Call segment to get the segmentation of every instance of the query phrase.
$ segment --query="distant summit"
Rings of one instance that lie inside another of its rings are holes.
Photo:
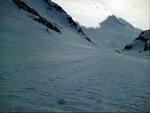
[[[130,43],[133,39],[133,37],[136,37],[141,31],[141,30],[136,28],[126,21],[124,19],[116,17],[117,16],[113,15],[111,16],[110,16],[105,20],[101,23],[100,22],[100,27],[96,28],[85,28],[83,27],[84,32],[100,47],[109,48],[120,48],[124,47],[125,42],[126,43]]]
[[[106,24],[107,25],[108,24],[109,25],[111,24],[116,25],[114,24],[119,25],[125,25],[118,19],[120,18],[118,18],[114,15],[110,16],[105,20],[105,21],[100,24],[101,25]]]
[[[130,29],[135,29],[133,25],[132,25],[128,22],[122,18],[118,17],[114,15],[110,16],[105,20],[101,23],[100,22],[100,26],[106,26],[111,27],[115,28],[113,27],[120,28],[123,29],[121,28],[125,29],[123,28]],[[137,29],[137,28],[136,27],[136,29]]]

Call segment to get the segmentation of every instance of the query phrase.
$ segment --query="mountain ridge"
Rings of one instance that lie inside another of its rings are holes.
[[[48,18],[46,20],[46,18],[41,16],[35,9],[31,8],[32,7],[27,4],[29,3],[26,3],[26,1],[30,3],[28,0],[20,1],[22,0],[13,0],[13,2],[18,6],[19,10],[20,8],[32,14],[34,14],[32,15],[36,17],[32,17],[33,19],[51,29],[52,29],[57,32],[59,33],[62,31],[57,27],[58,25],[59,24],[55,25],[51,22],[50,22]],[[81,28],[72,18],[72,17],[67,14],[60,6],[55,3],[48,0],[42,0],[47,4],[47,8],[46,6],[47,10],[51,11],[49,13],[54,9],[59,13],[62,13],[59,15],[64,15],[66,19],[70,25],[70,27],[71,27],[77,31],[78,33],[82,35],[84,39],[85,39],[91,43],[94,44],[94,42],[92,42],[90,38],[88,38],[84,32],[83,32]]]

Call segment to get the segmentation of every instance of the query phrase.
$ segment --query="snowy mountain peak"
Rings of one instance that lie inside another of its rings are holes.
[[[107,18],[107,21],[111,21],[117,23],[121,24],[119,23],[121,23],[118,18],[114,15],[110,16]]]
[[[138,29],[133,27],[132,25],[131,27],[131,24],[122,19],[115,16],[116,15],[111,15],[113,16],[110,16],[105,20],[101,23],[100,22],[100,27],[96,28],[84,28],[83,26],[83,28],[85,32],[99,47],[114,48],[120,48],[124,47],[124,44],[127,43],[131,42],[133,39],[133,37],[135,37],[142,31]]]
[[[110,16],[105,20],[101,23],[100,22],[100,26],[106,26],[113,27],[114,29],[114,27],[118,29],[122,28],[120,29],[122,29],[126,28],[124,29],[135,29],[134,26],[133,26],[128,22],[122,18],[118,17],[115,16],[115,15],[111,15],[113,16]],[[137,28],[136,27],[136,29],[137,29]]]
[[[110,16],[99,25],[104,25],[102,24],[111,25],[113,26],[116,25],[123,26],[124,25],[121,21],[120,23],[119,17],[118,19],[115,15],[111,15],[113,16]]]

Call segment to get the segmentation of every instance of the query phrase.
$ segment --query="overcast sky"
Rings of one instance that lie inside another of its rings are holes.
[[[118,16],[119,17],[123,18],[129,22],[136,27],[143,29],[148,29],[150,25],[149,20],[150,22],[150,16],[149,12],[150,8],[150,0],[51,0],[57,3],[64,8],[67,12],[69,14],[77,21],[82,25],[86,26],[87,27],[98,27],[100,22],[101,22],[107,18],[110,15],[114,14]]]

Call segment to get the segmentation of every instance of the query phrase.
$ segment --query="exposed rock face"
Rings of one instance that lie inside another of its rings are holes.
[[[59,33],[61,33],[61,31],[54,25],[50,22],[45,19],[46,18],[40,17],[39,18],[35,18],[35,20],[49,28],[50,28],[55,31]]]
[[[95,43],[91,41],[91,40],[83,31],[80,27],[72,18],[73,17],[67,17],[68,21],[69,24],[77,30],[77,32],[82,34],[86,40],[87,40],[93,44],[96,45]]]
[[[63,14],[63,12],[66,16],[67,21],[70,26],[80,34],[84,37],[82,38],[84,38],[91,43],[95,45],[96,45],[83,31],[82,29],[77,22],[74,21],[71,16],[68,15],[60,6],[55,3],[48,0],[44,0],[46,4],[47,2],[48,6],[47,9],[51,10],[54,9],[60,13]]]
[[[41,16],[37,13],[39,12],[37,12],[33,9],[28,6],[27,4],[20,0],[13,0],[13,2],[17,5],[19,9],[22,9],[27,11],[36,16]]]
[[[30,13],[31,14],[33,15],[31,16],[33,19],[41,24],[45,25],[46,27],[51,29],[58,33],[61,33],[61,30],[56,26],[58,25],[56,25],[40,15],[37,11],[32,8],[24,2],[21,0],[11,0],[19,7],[17,8],[22,9]],[[70,26],[80,34],[81,34],[83,38],[84,38],[91,43],[95,45],[95,43],[91,41],[91,39],[86,35],[78,24],[78,23],[75,22],[72,18],[72,17],[67,14],[60,6],[53,2],[50,1],[52,0],[43,0],[47,5],[47,9],[51,11],[52,10],[54,9],[55,10],[59,13],[62,13],[59,15],[63,14],[61,15],[65,15],[67,22],[69,25]]]
[[[145,51],[146,51],[150,50],[150,30],[145,30],[147,31],[143,31],[132,43],[125,46],[124,48],[125,50],[134,49],[139,49]]]
[[[133,47],[130,43],[129,45],[127,45],[123,48],[126,49],[131,49]]]
[[[13,0],[13,2],[17,5],[19,9],[22,9],[30,13],[31,15],[32,13],[33,19],[42,24],[46,26],[46,27],[51,29],[58,33],[61,33],[60,29],[56,27],[53,23],[47,20],[43,17],[36,11],[29,6],[27,4],[20,0]]]
[[[51,10],[53,9],[51,8],[53,8],[62,13],[63,12],[65,12],[60,6],[52,2],[50,1],[52,0],[44,0],[45,2],[46,3],[47,3],[49,7],[46,7]]]

